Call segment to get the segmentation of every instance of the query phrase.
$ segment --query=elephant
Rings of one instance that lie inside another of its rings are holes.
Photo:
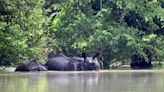
[[[19,66],[14,70],[17,71],[23,71],[21,72],[26,71],[47,71],[48,70],[46,66],[38,62],[40,61],[37,60],[32,60],[32,61],[24,63]]]
[[[92,70],[96,70],[96,71],[100,70],[100,66],[98,62],[98,59],[100,55],[99,51],[98,53],[97,53],[92,57],[87,57],[86,53],[82,53],[82,56],[80,57],[70,57],[63,55],[65,54],[60,53],[55,55],[50,55],[52,56],[48,58],[48,60],[45,65],[48,67],[48,70],[52,70],[65,71],[83,71]]]

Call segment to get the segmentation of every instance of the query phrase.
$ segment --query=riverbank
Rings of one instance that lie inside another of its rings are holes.
[[[16,67],[10,67],[12,66],[8,67],[4,66],[0,66],[0,71],[13,72],[15,71]]]
[[[160,71],[164,72],[164,68],[159,68],[145,69],[139,69],[135,70],[131,69],[129,65],[124,65],[119,67],[118,67],[114,69],[105,70],[101,70],[98,72],[133,72],[131,71],[136,72],[134,71],[139,72],[151,72]],[[9,72],[14,72],[16,68],[16,67],[11,66],[9,67],[4,66],[0,66],[0,71]],[[66,71],[69,72],[80,72],[78,71]],[[49,71],[52,72],[60,72],[58,71]],[[94,72],[92,71],[84,71],[86,72]],[[66,72],[64,71],[59,71],[62,72]],[[83,71],[79,71],[82,72],[83,72]]]

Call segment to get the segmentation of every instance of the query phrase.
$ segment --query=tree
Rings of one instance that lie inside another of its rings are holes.
[[[163,25],[163,20],[164,16],[163,5],[164,2],[161,0],[157,1],[157,0],[111,0],[105,1],[107,0],[82,0],[77,2],[73,0],[67,0],[67,2],[59,2],[51,3],[51,6],[55,7],[53,11],[57,11],[50,14],[51,15],[56,15],[52,19],[51,28],[52,28],[49,34],[53,37],[52,42],[56,43],[51,45],[54,46],[54,50],[58,52],[58,51],[63,52],[67,54],[79,54],[84,51],[90,53],[92,53],[98,50],[102,51],[104,62],[104,67],[109,69],[109,64],[112,62],[120,61],[124,63],[129,63],[131,57],[136,51],[143,55],[148,62],[155,60],[159,60],[162,61],[164,57],[162,52],[163,50]],[[150,50],[151,54],[146,52]],[[152,59],[153,57],[157,57],[156,59]],[[145,52],[146,48],[148,50]],[[53,1],[55,0],[50,0]]]
[[[0,46],[0,56],[1,62],[0,60],[0,65],[8,65],[15,64],[21,62],[25,60],[29,60],[35,58],[39,58],[44,59],[41,57],[45,54],[44,52],[46,51],[45,46],[46,46],[45,39],[46,41],[44,33],[46,32],[44,28],[44,24],[46,20],[46,18],[43,13],[43,4],[44,4],[43,0],[28,0],[30,1],[24,0],[23,1],[17,0],[12,1],[10,0],[1,0],[0,3],[0,41],[1,39]]]

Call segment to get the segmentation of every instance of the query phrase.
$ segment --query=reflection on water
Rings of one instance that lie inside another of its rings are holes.
[[[61,74],[57,74],[55,75],[51,74],[47,74],[47,79],[50,85],[52,84],[53,85],[58,85],[63,86],[61,85],[66,86],[70,84],[75,84],[80,86],[81,85],[96,85],[98,82],[98,73],[82,73],[84,74],[80,73],[74,73],[72,74],[63,74],[65,75]]]
[[[163,92],[164,88],[164,72],[132,72],[134,71],[126,72],[119,72],[121,71],[115,72],[110,72],[112,71],[104,72],[97,72],[94,71],[90,72],[50,72],[30,73],[0,73],[0,92]]]

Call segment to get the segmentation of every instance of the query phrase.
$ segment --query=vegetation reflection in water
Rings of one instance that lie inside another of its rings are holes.
[[[120,71],[115,72],[111,71],[105,72],[58,72],[51,72],[31,73],[0,73],[0,91],[3,92],[156,92],[163,92],[164,88],[163,89],[164,83],[164,72],[146,72],[136,72],[132,71],[128,72],[124,72],[119,70]]]

